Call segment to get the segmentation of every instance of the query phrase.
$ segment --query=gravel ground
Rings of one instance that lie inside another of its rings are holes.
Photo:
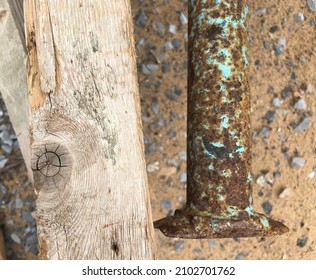
[[[277,2],[270,0],[261,1],[249,1],[250,15],[250,50],[249,54],[251,75],[253,160],[254,196],[255,209],[283,222],[290,228],[290,232],[283,236],[264,238],[254,238],[215,240],[186,240],[167,238],[156,230],[157,255],[162,259],[316,259],[316,252],[316,211],[315,199],[316,195],[315,131],[316,45],[316,0],[281,0]],[[137,54],[146,158],[154,220],[172,214],[174,210],[181,207],[185,203],[186,177],[186,116],[187,98],[186,94],[187,60],[187,1],[175,0],[131,0],[135,26],[135,38]],[[0,98],[0,221],[4,231],[8,256],[13,259],[31,259],[36,257],[38,251],[34,213],[34,197],[21,156],[18,145],[2,100]]]

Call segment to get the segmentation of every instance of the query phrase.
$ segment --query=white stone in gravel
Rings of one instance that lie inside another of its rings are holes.
[[[2,131],[0,134],[0,138],[2,142],[2,143],[7,145],[12,146],[13,141],[12,140],[10,137],[9,133],[6,131]]]
[[[159,162],[153,162],[155,163],[148,164],[147,169],[148,172],[151,173],[155,172],[155,171],[159,170]]]
[[[258,177],[256,181],[256,182],[259,186],[263,187],[266,181],[265,175],[262,175]]]
[[[314,0],[307,0],[307,4],[310,10],[314,12],[316,12],[316,1]]]
[[[3,169],[6,164],[8,160],[8,158],[7,160],[4,156],[0,156],[0,169],[1,171],[2,167]]]
[[[262,8],[257,9],[255,13],[256,16],[261,16],[265,14],[266,14],[267,10],[265,7],[260,7]]]
[[[299,157],[295,157],[292,159],[291,166],[292,167],[303,167],[305,165],[306,161],[304,158]]]
[[[304,21],[305,18],[303,13],[299,12],[301,13],[299,13],[295,15],[294,16],[294,20],[299,21]]]
[[[181,151],[180,150],[179,155],[180,160],[185,161],[187,161],[187,152],[185,151]]]
[[[2,146],[1,144],[1,148],[6,154],[10,154],[12,151],[13,147],[10,145],[3,144]]]
[[[184,172],[180,175],[180,182],[182,183],[186,183],[187,181],[187,174],[188,173]]]
[[[17,208],[22,208],[23,206],[23,201],[19,198],[17,198],[15,202],[16,209]]]
[[[19,239],[19,235],[18,237],[14,232],[12,235],[11,233],[11,239],[16,243],[20,244],[21,242],[20,237]]]
[[[172,49],[173,49],[173,45],[171,41],[167,41],[163,46],[163,47],[166,51]]]
[[[274,98],[272,103],[274,107],[281,107],[282,103],[282,101],[278,98]]]
[[[183,25],[184,25],[188,23],[188,20],[186,16],[181,12],[180,13],[179,19],[182,26]]]
[[[308,178],[313,179],[315,177],[316,173],[315,171],[313,171],[308,174]]]
[[[159,69],[159,65],[157,64],[142,64],[141,69],[142,73],[145,75],[150,75]]]
[[[172,34],[176,34],[176,25],[172,24],[169,24],[168,31],[168,32]]]
[[[306,110],[307,106],[307,105],[304,99],[302,98],[300,98],[294,105],[294,109],[301,110]]]
[[[282,198],[288,197],[290,193],[290,189],[288,188],[286,188],[283,190],[282,191],[279,195],[279,198],[284,199]]]
[[[285,37],[281,37],[280,39],[279,37],[278,45],[283,46],[281,47],[285,47],[286,43],[286,38]]]
[[[179,165],[178,161],[176,160],[178,159],[172,158],[174,159],[169,159],[166,161],[168,165],[178,167]]]

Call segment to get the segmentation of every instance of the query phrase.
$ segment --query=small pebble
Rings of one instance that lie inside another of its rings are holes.
[[[31,235],[26,239],[26,243],[29,244],[37,244],[38,240],[37,234],[36,233]]]
[[[269,85],[268,89],[268,93],[273,94],[275,93],[275,90],[273,86]]]
[[[174,245],[177,252],[181,251],[182,249],[183,251],[184,245],[184,241],[182,240],[178,240],[180,241],[175,241]]]
[[[166,121],[165,123],[164,119],[159,119],[159,120],[155,122],[156,127],[162,127],[166,126]]]
[[[279,45],[283,47],[287,46],[286,45],[286,38],[285,37],[281,37],[280,39],[279,37],[278,45]]]
[[[1,144],[1,148],[6,154],[10,154],[12,152],[13,146],[4,144],[2,146]]]
[[[179,155],[180,160],[185,161],[187,161],[187,152],[185,151],[181,151],[180,150]]]
[[[196,246],[193,250],[193,253],[201,253],[201,248],[197,247]]]
[[[269,131],[270,133],[271,129],[272,128],[265,126],[263,127],[262,127],[258,134],[260,136],[258,137],[263,137],[267,135]]]
[[[172,24],[169,24],[168,32],[172,34],[176,34],[176,25]]]
[[[171,159],[168,159],[166,162],[168,165],[178,167],[179,165],[179,163],[177,159],[175,158]]]
[[[235,260],[244,260],[244,259],[247,255],[244,253],[238,253],[235,258]]]
[[[267,202],[262,203],[262,207],[265,213],[265,214],[269,215],[271,212],[273,207],[271,203],[269,201],[265,201]]]
[[[271,49],[270,48],[270,43],[268,41],[264,41],[263,44],[264,48],[267,50]]]
[[[310,126],[312,121],[312,116],[311,118],[310,114],[305,114],[304,116],[300,118],[300,119],[297,123],[293,123],[292,126],[295,132],[303,132],[307,130]]]
[[[257,9],[255,13],[256,16],[261,16],[265,14],[266,14],[267,10],[265,7],[260,7],[262,8]]]
[[[10,194],[8,189],[1,183],[0,184],[0,206],[5,204],[9,203],[10,200],[9,197]]]
[[[171,200],[167,199],[163,199],[161,202],[161,206],[166,209],[171,209],[172,208],[172,204]]]
[[[162,67],[162,71],[164,74],[169,72],[170,70],[170,65],[171,67],[170,63],[164,63]]]
[[[304,99],[302,98],[300,98],[294,105],[294,109],[301,110],[306,110],[307,106],[307,105]]]
[[[216,241],[212,239],[210,240],[208,240],[209,247],[211,248],[215,248],[216,246]]]
[[[11,234],[11,239],[16,243],[20,244],[21,242],[21,238],[20,240],[19,236],[14,233]]]
[[[263,187],[266,181],[265,175],[262,175],[258,177],[256,181],[256,182],[259,186]]]
[[[165,94],[168,98],[169,99],[173,101],[177,100],[178,96],[175,92],[174,89],[168,89],[165,93]]]
[[[159,36],[163,37],[165,33],[165,28],[164,24],[154,20],[152,24],[153,29],[157,32]]]
[[[188,20],[186,16],[181,12],[180,11],[179,20],[182,26],[183,25],[184,25],[188,23]]]
[[[278,108],[281,107],[282,103],[282,101],[278,98],[274,98],[272,102],[273,106]]]
[[[179,48],[181,45],[181,41],[178,39],[173,39],[171,42],[174,48]]]
[[[34,219],[32,215],[27,211],[22,211],[22,217],[23,221],[27,222],[31,222],[35,220]]]
[[[299,247],[303,248],[307,243],[308,239],[308,238],[307,236],[303,236],[302,238],[297,239],[296,245]]]
[[[170,122],[171,122],[175,119],[177,118],[177,113],[174,111],[170,111]]]
[[[167,54],[162,54],[156,50],[150,50],[150,53],[155,57],[156,61],[156,62],[160,64],[161,63],[169,58],[169,55]]]
[[[283,199],[284,198],[288,197],[290,193],[290,189],[288,188],[284,188],[279,195],[279,198]]]
[[[159,162],[155,162],[150,164],[147,166],[147,171],[150,173],[154,172],[158,170],[159,170]]]
[[[12,146],[13,142],[13,140],[11,138],[9,133],[7,133],[9,132],[5,130],[1,132],[0,135],[0,140],[2,143],[3,144],[10,146]]]
[[[141,70],[144,75],[150,75],[152,74],[159,69],[159,65],[157,64],[142,64],[141,66]]]
[[[146,146],[146,154],[150,154],[156,151],[159,147],[160,146],[156,143],[151,143],[150,145]]]
[[[291,167],[303,167],[305,165],[306,161],[304,158],[298,157],[293,157],[291,164]]]
[[[303,13],[299,12],[301,13],[299,13],[295,15],[294,16],[294,20],[297,21],[304,21],[305,18]]]
[[[280,178],[281,176],[281,172],[277,171],[273,172],[273,177],[276,178]]]
[[[167,41],[163,46],[163,49],[166,51],[172,49],[173,49],[173,45],[171,41]]]
[[[271,122],[275,119],[276,113],[276,112],[271,110],[268,110],[265,115],[265,119],[269,122]]]
[[[281,92],[281,97],[284,99],[288,97],[292,94],[292,88],[288,87],[285,87]]]
[[[153,97],[152,101],[153,99],[153,101],[151,105],[152,110],[156,117],[158,116],[159,112],[158,104],[158,100],[157,97]]]
[[[172,129],[169,129],[168,134],[169,136],[174,137],[178,134],[177,133],[175,129],[174,128],[170,128]]]
[[[0,170],[5,167],[5,166],[8,161],[9,160],[4,157],[5,156],[0,155]]]
[[[16,208],[17,208],[19,209],[23,207],[23,201],[19,198],[18,197],[15,201],[15,204]]]
[[[140,41],[138,41],[138,43],[136,45],[137,50],[139,51],[141,48],[145,43],[145,39],[143,38],[142,37]]]
[[[313,179],[315,177],[316,173],[315,171],[313,171],[309,173],[308,176],[309,179]]]
[[[270,33],[274,33],[279,30],[279,27],[277,26],[272,26],[269,30]]]
[[[316,1],[314,0],[307,0],[307,4],[310,10],[314,12],[316,12]]]
[[[299,59],[300,62],[302,63],[306,63],[306,60],[304,56],[301,56]]]
[[[136,25],[141,27],[145,27],[148,18],[145,12],[143,11],[139,11],[141,12],[137,15],[135,23]]]
[[[187,181],[187,174],[188,173],[184,172],[180,175],[180,183],[186,183]]]

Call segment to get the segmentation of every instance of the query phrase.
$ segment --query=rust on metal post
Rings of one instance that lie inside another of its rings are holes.
[[[185,238],[217,238],[263,236],[286,233],[288,229],[285,225],[253,210],[252,193],[251,158],[250,121],[250,95],[249,91],[247,49],[247,19],[248,9],[246,5],[246,0],[189,0],[189,58],[188,93],[188,171],[187,202],[184,208],[175,211],[175,215],[156,221],[154,226],[162,231],[166,236]]]

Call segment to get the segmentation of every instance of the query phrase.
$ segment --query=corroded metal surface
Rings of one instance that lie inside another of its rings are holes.
[[[252,205],[251,150],[250,131],[250,99],[248,77],[247,44],[247,11],[246,0],[191,0],[189,6],[189,68],[188,91],[188,171],[187,203],[184,209],[177,210],[174,216],[165,218],[154,223],[155,227],[160,229],[167,236],[187,238],[219,238],[230,237],[263,236],[287,232],[288,228],[281,223],[270,219],[261,214],[254,212]]]

